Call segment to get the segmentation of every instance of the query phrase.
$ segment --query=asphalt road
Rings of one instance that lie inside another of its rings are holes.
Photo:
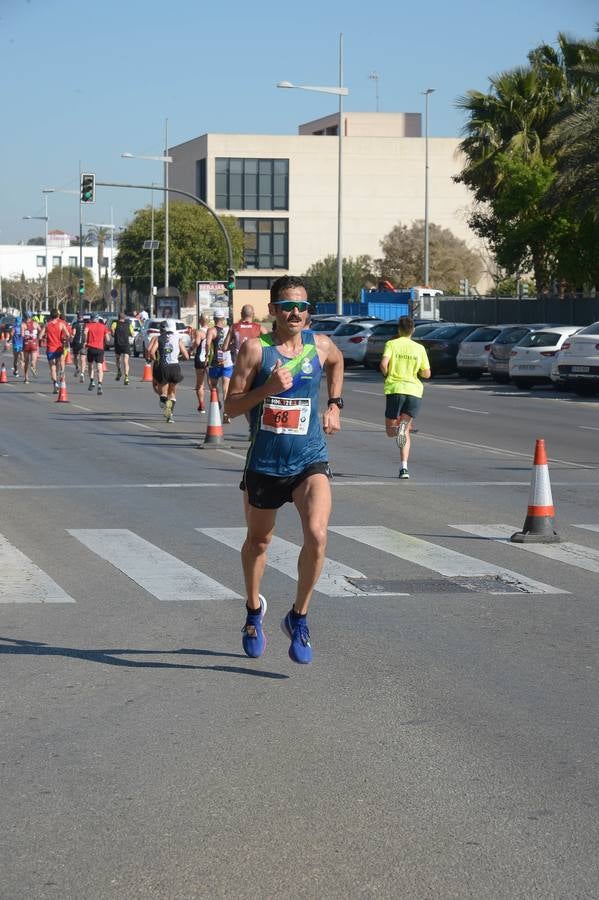
[[[599,896],[597,671],[599,539],[599,403],[541,389],[529,392],[447,378],[428,384],[410,461],[411,481],[398,481],[398,450],[384,435],[382,389],[378,373],[348,370],[342,432],[330,440],[335,496],[325,576],[311,608],[314,665],[301,668],[290,662],[279,622],[294,597],[294,558],[300,538],[296,513],[288,507],[279,515],[277,544],[265,576],[267,651],[262,660],[249,660],[242,653],[243,581],[236,547],[244,534],[239,479],[247,444],[244,419],[225,427],[226,447],[201,449],[206,421],[195,410],[192,367],[186,366],[174,425],[166,426],[137,359],[130,387],[115,383],[111,355],[102,398],[70,380],[68,404],[56,404],[44,372],[36,384],[0,384],[0,753],[2,900],[193,900],[197,898],[594,898]],[[561,543],[532,552],[502,539],[525,520],[535,438],[545,438]]]

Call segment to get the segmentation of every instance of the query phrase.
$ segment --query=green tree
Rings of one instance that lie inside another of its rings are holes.
[[[106,242],[110,235],[110,229],[103,226],[98,225],[96,226],[90,226],[87,237],[92,242],[96,243],[97,247],[97,260],[99,277],[102,278],[102,268],[105,251]],[[108,270],[105,270],[104,277],[103,294],[106,299],[108,295],[108,287],[107,283],[108,277]]]
[[[212,215],[202,207],[182,202],[174,202],[169,205],[169,283],[184,295],[194,291],[196,280],[222,280],[226,275],[228,260],[224,238]],[[143,242],[151,237],[151,210],[149,206],[136,212],[134,219],[121,234],[115,270],[120,277],[127,277],[130,288],[144,295],[149,295],[150,252],[143,249]],[[243,259],[244,238],[235,218],[231,216],[220,216],[231,240],[235,268],[240,267]],[[164,257],[162,253],[155,253],[155,285],[164,281]],[[164,235],[164,210],[155,210],[155,235]]]
[[[332,254],[311,265],[302,277],[307,281],[310,299],[315,302],[322,302],[334,300],[336,296],[337,282],[337,257]],[[344,258],[342,263],[343,289],[344,298],[359,300],[361,289],[365,287],[372,287],[376,282],[376,277],[373,273],[375,263],[369,255],[362,255],[356,258]]]
[[[433,223],[429,225],[429,277],[432,286],[448,293],[457,293],[460,279],[467,278],[473,286],[480,279],[483,269],[482,261],[479,254],[469,248],[465,242],[446,229]],[[414,221],[411,226],[397,224],[381,242],[383,257],[378,262],[381,277],[389,278],[397,286],[407,288],[421,284],[424,265],[424,221]]]
[[[48,274],[49,308],[55,307],[60,310],[74,312],[79,309],[80,297],[78,289],[80,273],[79,268],[70,266],[56,266]],[[84,286],[84,299],[86,308],[90,307],[93,302],[98,299],[98,289],[90,269],[83,268]]]

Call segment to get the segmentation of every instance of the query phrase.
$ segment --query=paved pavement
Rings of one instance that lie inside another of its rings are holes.
[[[172,427],[165,425],[150,386],[141,382],[142,362],[134,360],[131,386],[115,383],[111,356],[102,398],[69,381],[69,404],[56,404],[44,372],[35,385],[0,385],[0,654],[2,658],[1,729],[3,900],[221,897],[582,898],[597,897],[597,574],[599,570],[598,403],[542,389],[531,392],[446,378],[428,385],[410,462],[411,481],[398,482],[397,448],[383,435],[380,376],[359,369],[347,371],[343,432],[330,440],[335,502],[325,568],[311,613],[315,661],[309,668],[292,665],[279,623],[293,596],[299,529],[293,509],[282,510],[263,586],[269,602],[267,654],[254,662],[242,654],[243,588],[238,549],[244,535],[238,484],[247,445],[244,420],[226,426],[227,447],[203,451],[204,419],[196,412],[189,365]],[[524,523],[535,438],[545,437],[562,544],[515,546],[505,538]]]

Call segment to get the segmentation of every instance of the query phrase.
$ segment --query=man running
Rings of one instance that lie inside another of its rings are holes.
[[[22,327],[24,370],[24,383],[29,383],[29,371],[36,377],[36,371],[37,359],[39,355],[39,338],[41,329],[30,313],[27,318]]]
[[[95,368],[97,380],[97,395],[101,396],[103,392],[103,369],[105,345],[108,332],[106,325],[100,321],[97,313],[92,312],[90,316],[90,320],[86,326],[84,332],[84,342],[87,347],[87,356],[89,383],[88,390],[91,391],[95,388],[94,375],[94,368]]]
[[[210,388],[218,388],[218,384],[222,379],[222,402],[224,403],[233,369],[233,364],[230,350],[224,350],[224,343],[230,329],[226,324],[226,316],[219,310],[214,317],[214,326],[208,329],[206,340],[206,351],[209,362],[208,374]],[[225,411],[224,422],[231,421]]]
[[[430,378],[430,364],[424,347],[411,339],[414,329],[413,319],[408,316],[401,316],[398,322],[398,337],[386,343],[379,369],[385,377],[384,392],[386,397],[385,420],[386,433],[390,437],[394,437],[400,450],[400,462],[399,479],[409,479],[408,464],[411,443],[410,434],[413,421],[419,410],[423,393],[423,386],[420,380]]]
[[[49,366],[51,379],[53,383],[53,393],[58,394],[59,388],[59,380],[64,379],[64,348],[70,339],[70,333],[67,324],[60,318],[58,309],[54,308],[50,314],[50,319],[41,330],[40,340],[46,339],[46,354]]]
[[[274,282],[270,291],[269,313],[276,319],[276,332],[248,340],[241,346],[225,404],[231,418],[251,411],[252,438],[242,481],[247,532],[241,555],[247,594],[247,613],[242,642],[245,654],[256,658],[263,654],[266,644],[262,623],[268,605],[259,591],[266,564],[268,546],[273,536],[277,509],[291,501],[299,512],[303,533],[303,545],[298,562],[298,582],[295,602],[283,620],[282,627],[290,640],[289,656],[295,663],[306,664],[313,660],[307,617],[309,603],[324,562],[332,500],[327,446],[324,435],[339,432],[344,358],[328,336],[304,330],[309,306],[305,284],[299,277],[283,276]],[[325,367],[329,397],[321,426],[318,409],[320,381]]]
[[[134,334],[134,328],[132,324],[126,317],[124,312],[120,312],[117,321],[113,323],[112,330],[114,338],[114,348],[117,370],[115,380],[119,381],[124,373],[124,386],[129,385],[129,359],[131,351],[131,343],[130,339]]]
[[[17,378],[19,377],[20,372],[19,370],[23,368],[23,336],[22,331],[23,321],[21,316],[16,316],[12,332],[13,371],[13,376]]]
[[[262,327],[259,323],[254,322],[254,309],[252,305],[248,304],[242,307],[240,320],[233,324],[224,341],[223,350],[231,350],[233,364],[235,362],[237,355],[242,344],[249,338],[254,338],[266,333],[266,329]]]
[[[205,398],[205,386],[207,366],[206,339],[210,321],[208,314],[201,314],[199,322],[199,326],[195,333],[191,349],[194,354],[194,364],[196,379],[196,383],[195,390],[198,402],[198,412],[205,413],[206,409]]]
[[[75,376],[79,375],[80,382],[83,383],[85,375],[85,365],[83,352],[85,341],[85,329],[86,325],[82,313],[78,311],[76,320],[71,327],[71,349],[73,353],[73,360],[75,367]]]
[[[153,366],[153,388],[159,396],[165,420],[169,424],[174,422],[173,414],[176,402],[176,392],[177,386],[183,379],[179,358],[190,359],[182,339],[178,336],[175,319],[168,319],[160,323],[160,334],[153,337],[148,348],[148,358],[155,359]]]

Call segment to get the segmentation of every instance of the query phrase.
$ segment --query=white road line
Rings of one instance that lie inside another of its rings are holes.
[[[572,526],[578,528],[595,532],[599,532],[599,524],[576,524]]]
[[[366,578],[363,573],[326,557],[323,569],[315,588],[319,592],[332,597],[347,597],[366,596],[366,593],[346,580],[350,578]],[[298,581],[297,566],[300,549],[298,545],[274,536],[269,547],[267,565],[295,581]],[[240,550],[246,535],[246,528],[199,528],[195,530],[221,543],[236,550]]]
[[[477,410],[455,406],[449,406],[448,408],[456,410],[461,411],[472,413],[488,415],[491,414],[487,411]]]
[[[329,529],[334,532],[396,557],[450,577],[459,577],[494,576],[521,586],[529,593],[568,593],[568,592],[528,578],[513,571],[400,532],[383,526],[334,526]]]
[[[64,592],[53,580],[25,555],[11,544],[4,536],[0,534],[0,603],[75,603],[74,599]]]
[[[471,442],[462,441],[455,439],[443,438],[436,435],[429,434],[419,431],[418,437],[441,443],[472,448],[495,454],[516,457],[522,457],[530,459],[533,454],[523,452],[491,447],[492,446]],[[594,470],[597,466],[581,464],[559,458],[551,457],[548,462],[563,464],[575,468]]]
[[[502,524],[479,525],[475,524],[455,524],[449,526],[461,531],[498,542],[508,544],[510,548],[521,550],[595,573],[599,573],[599,551],[574,543],[566,542],[551,544],[511,543],[510,538],[513,533],[521,529],[517,526]]]
[[[145,424],[133,421],[134,420],[126,420],[127,424],[131,424],[148,430],[156,430],[156,426],[149,426]]]
[[[242,460],[245,462],[246,458],[247,458],[247,454],[241,454],[216,446],[214,447],[210,447],[210,449],[224,454],[229,455]]]
[[[581,429],[586,430],[590,430],[599,431],[599,427],[589,426],[577,426]]]
[[[241,599],[240,595],[196,569],[126,529],[68,529],[69,533],[97,555],[108,562],[159,600],[164,601],[195,601]]]
[[[86,407],[71,403],[71,407],[74,408],[84,411],[93,411],[89,408],[86,408]]]
[[[384,425],[356,419],[350,418],[346,416],[343,416],[342,423],[345,422],[359,425],[366,426],[373,429],[378,430],[384,431]]]
[[[383,398],[384,394],[380,391],[372,391],[352,388],[352,393],[358,393],[371,395],[376,396]]]

